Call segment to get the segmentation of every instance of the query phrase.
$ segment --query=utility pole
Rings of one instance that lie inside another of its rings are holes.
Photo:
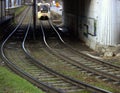
[[[35,31],[36,29],[36,0],[33,0],[33,25]]]
[[[35,36],[36,26],[36,0],[33,0],[33,37],[35,40]]]

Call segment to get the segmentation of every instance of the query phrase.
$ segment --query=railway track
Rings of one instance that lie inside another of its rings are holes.
[[[22,44],[24,51],[29,58],[31,59],[33,59],[31,60],[35,62],[31,62],[36,66],[41,70],[42,70],[42,72],[40,71],[34,71],[39,73],[36,73],[38,74],[33,76],[37,76],[34,78],[36,78],[45,84],[49,86],[52,86],[53,89],[57,90],[58,93],[60,92],[61,93],[81,93],[79,92],[83,93],[82,92],[84,93],[86,91],[87,93],[91,92],[89,93],[94,92],[99,92],[97,93],[101,92],[99,93],[103,92],[101,93],[106,92],[110,92],[96,87],[95,87],[81,82],[73,79],[69,77],[63,75],[55,71],[50,68],[49,68],[43,64],[41,63],[44,63],[37,60],[33,58],[35,57],[31,57],[33,56],[29,53],[28,49],[25,48],[25,42],[26,38],[25,36],[24,42]],[[32,72],[31,70],[30,72]]]
[[[40,64],[42,64],[37,61],[36,65],[37,63],[37,65]],[[30,58],[31,56],[32,58],[32,56],[28,54]],[[42,66],[43,67],[44,67],[43,63]],[[89,85],[88,88],[86,89],[89,89]],[[58,75],[60,75],[59,72]],[[48,69],[50,69],[49,67]],[[46,68],[46,67],[45,66],[45,68]],[[53,70],[53,72],[54,72],[54,71]],[[69,78],[68,77],[68,79],[69,79]],[[75,79],[75,81],[76,81],[76,80]],[[79,83],[80,83],[80,82],[79,81]],[[95,87],[94,86],[94,88],[95,88]]]
[[[60,41],[56,40],[53,40],[53,39],[50,41],[51,36],[50,38],[48,37],[46,37],[50,39],[47,41],[45,41],[46,44],[50,50],[53,49],[52,51],[58,56],[68,61],[77,68],[81,68],[79,69],[84,70],[90,74],[88,75],[97,75],[97,77],[103,79],[105,81],[111,81],[115,83],[116,84],[120,84],[120,67],[118,66],[113,65],[109,63],[95,59],[83,54],[84,53],[81,53],[72,48],[63,41],[59,34],[52,25],[53,29],[52,31],[54,31],[55,30],[57,34],[60,39]],[[54,43],[51,42],[54,41]]]
[[[110,92],[105,90],[94,87],[75,80],[71,78],[65,76],[54,71],[49,68],[48,68],[39,62],[34,59],[28,52],[25,48],[25,41],[28,34],[29,28],[30,30],[30,25],[31,21],[29,21],[29,24],[27,28],[25,29],[23,29],[21,25],[23,21],[26,17],[26,15],[24,15],[22,19],[18,25],[14,30],[6,39],[2,44],[1,47],[1,52],[3,59],[6,63],[12,70],[18,74],[31,82],[38,87],[43,89],[44,90],[49,93],[78,93],[87,91],[89,93],[97,92],[98,93],[110,93]],[[23,37],[19,39],[22,40],[24,38],[23,43],[22,43],[17,39],[13,38],[13,35],[16,35],[16,33],[23,31],[26,30],[25,38]],[[30,16],[29,19],[32,19]],[[23,51],[24,48],[25,54]],[[23,49],[21,48],[23,47]],[[21,46],[22,44],[22,47]]]
[[[93,75],[97,77],[100,78],[105,81],[108,80],[108,78],[106,79],[106,77],[104,77],[102,75],[100,76],[100,74],[99,73],[97,74],[95,73],[94,75],[93,72],[91,70],[90,71],[86,71],[86,69],[83,69],[83,67],[80,68],[79,66],[76,67],[76,65],[78,65],[78,64],[69,63],[70,61],[68,60],[67,61],[69,61],[69,62],[65,63],[67,65],[68,64],[69,66],[71,66],[70,68],[75,68],[78,69],[79,71],[82,71],[82,72],[84,71],[84,72],[87,72],[89,75]],[[44,42],[47,43],[48,48],[50,49],[51,52],[51,47],[48,45],[47,41]],[[110,82],[113,81],[113,82],[118,83],[119,83],[113,80],[109,79],[110,80]],[[52,68],[48,65],[48,67]],[[49,61],[48,63],[50,63]],[[45,36],[44,39],[45,39]],[[53,52],[56,53],[56,52]],[[48,28],[48,27],[47,27]],[[47,29],[46,30],[47,30]],[[50,29],[49,29],[50,30]],[[53,37],[52,37],[53,38]],[[53,40],[53,39],[52,39]],[[54,44],[54,43],[53,43]],[[58,48],[58,47],[57,47]],[[75,52],[75,51],[74,51]],[[58,56],[58,55],[57,56]],[[64,59],[64,58],[63,58]],[[66,60],[66,59],[65,59]],[[73,60],[72,60],[73,61]],[[99,60],[98,60],[99,61]],[[53,63],[54,64],[54,63]],[[72,64],[72,65],[71,64]],[[82,69],[81,69],[82,68]],[[89,69],[89,68],[88,68]],[[90,72],[91,71],[91,72]],[[92,73],[91,72],[92,72]],[[104,73],[103,73],[104,74]]]
[[[111,81],[115,83],[116,84],[120,84],[120,67],[118,66],[113,65],[109,63],[95,59],[83,54],[84,53],[81,53],[75,50],[65,43],[62,39],[57,31],[56,32],[57,34],[60,39],[60,41],[56,40],[54,40],[54,43],[52,43],[53,39],[50,41],[51,36],[49,39],[49,41],[46,40],[45,43],[48,47],[51,50],[58,56],[61,58],[62,58],[70,63],[76,67],[74,68],[80,68],[78,69],[84,70],[88,73],[90,74],[88,75],[97,75],[97,77],[103,79],[105,81]],[[53,29],[52,31],[56,30],[55,29],[52,25]]]
[[[19,32],[22,26],[21,23],[22,25],[23,20],[25,20],[26,16],[26,12],[25,14],[22,18],[17,26],[13,31],[5,40],[2,44],[1,47],[1,52],[3,59],[9,68],[10,68],[19,75],[31,82],[38,87],[42,88],[51,93],[63,93],[59,91],[61,90],[57,91],[57,90],[53,88],[48,86],[49,85],[44,84],[34,77],[34,75],[38,75],[36,74],[38,70],[39,71],[41,70],[35,66],[31,63],[26,63],[29,61],[24,58],[25,56],[26,55],[22,53],[24,53],[21,47],[21,42],[18,41],[18,39],[14,40],[16,39],[11,37],[16,34],[13,34],[18,31]],[[28,24],[27,32],[29,31],[30,27],[31,20],[30,22],[29,20],[29,26]],[[30,11],[30,8],[29,8],[25,11],[28,12]],[[27,18],[29,19],[33,19],[31,17]],[[22,29],[23,31],[23,28]],[[42,74],[42,71],[41,72]]]
[[[32,64],[27,63],[29,64],[26,63],[25,65],[22,61],[24,60],[20,58],[22,57],[23,57],[24,54],[21,55],[21,57],[19,57],[19,59],[18,60],[18,55],[17,52],[20,52],[22,50],[19,50],[21,46],[20,44],[19,46],[19,41],[17,41],[18,39],[15,40],[15,38],[13,38],[11,37],[15,34],[14,33],[18,31],[19,32],[22,26],[20,25],[23,23],[23,19],[25,21],[26,16],[26,12],[23,17],[21,19],[19,23],[15,29],[13,31],[5,40],[2,44],[1,47],[1,52],[3,59],[9,68],[10,68],[15,72],[21,76],[28,80],[34,84],[39,87],[41,87],[50,88],[46,86],[48,85],[45,85],[40,82],[39,81],[29,74],[28,73],[29,71],[27,70],[28,72],[24,71],[27,69],[26,67],[27,64],[28,66]],[[33,66],[29,66],[31,67],[28,67],[29,70],[29,68],[31,69],[35,69],[37,68]],[[52,93],[56,93],[53,91],[57,91],[53,89],[51,89]],[[30,8],[29,8],[25,11],[28,12],[30,11]],[[28,30],[29,30],[30,24],[30,22],[27,29]],[[28,17],[31,19],[33,18]],[[58,93],[60,93],[59,91]],[[22,29],[23,31],[23,28]],[[12,38],[12,41],[11,39]],[[13,40],[14,39],[14,42]]]

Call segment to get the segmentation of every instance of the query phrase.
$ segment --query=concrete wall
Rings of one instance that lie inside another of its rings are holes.
[[[5,0],[0,0],[0,18],[4,16],[5,16]]]
[[[22,0],[6,0],[6,8],[10,8],[8,7],[13,8],[19,6],[21,6]]]
[[[97,31],[98,37],[97,35],[98,39],[97,41],[99,41],[97,42],[103,45],[116,45],[120,43],[119,40],[119,35],[118,35],[120,32],[120,30],[118,26],[116,25],[119,25],[118,18],[119,20],[118,15],[120,15],[120,13],[117,14],[117,6],[120,6],[120,4],[116,4],[119,2],[120,2],[119,0],[102,0],[100,3],[101,7],[99,8],[101,13],[102,14],[98,15],[98,20],[97,18],[98,22]]]
[[[116,11],[117,9],[117,24],[116,22],[117,26],[117,34],[118,36],[117,41],[120,45],[120,0],[117,0]]]
[[[97,26],[97,17],[98,19],[97,13],[98,5],[99,5],[97,1],[99,0],[84,0],[84,2],[80,1],[79,1],[81,5],[81,7],[79,9],[79,16],[78,14],[79,18],[78,27],[79,37],[80,39],[86,42],[86,44],[92,48],[95,48],[96,39],[97,37],[96,38],[97,34],[97,28],[96,30]]]
[[[65,26],[69,28],[69,32],[70,31],[72,35],[77,36],[78,34],[77,27],[78,29],[77,24],[78,20],[77,17],[77,13],[79,12],[76,11],[77,7],[76,3],[77,5],[77,2],[76,1],[70,0],[69,1],[69,2],[66,0],[62,1],[64,2],[63,5],[64,10],[63,13],[64,18],[63,16],[64,19],[63,19]]]
[[[120,0],[83,0],[74,0],[76,1],[71,0],[67,1],[68,0],[62,0],[64,1],[63,6],[64,4],[64,13],[63,11],[64,18],[64,22],[65,26],[69,27],[70,31],[76,36],[77,36],[81,39],[86,42],[86,44],[92,48],[92,49],[96,49],[101,46],[115,46],[118,44],[120,44],[120,10],[119,12],[120,6]]]

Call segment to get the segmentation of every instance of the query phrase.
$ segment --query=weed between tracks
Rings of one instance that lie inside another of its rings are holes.
[[[73,77],[71,78],[75,78],[79,80],[90,84],[96,86],[110,91],[114,93],[120,93],[119,88],[118,86],[118,88],[115,86],[109,83],[103,81],[94,77],[95,76],[91,76],[87,75],[87,73],[83,71],[84,72],[79,71],[75,68],[71,68],[71,66],[67,65],[64,64],[64,60],[62,60],[51,54],[42,47],[40,49],[39,45],[40,47],[40,43],[36,44],[38,43],[34,44],[34,47],[32,44],[28,46],[31,46],[31,48],[29,48],[33,56],[39,60],[41,60],[43,63],[44,64],[49,67],[55,70],[56,71],[68,76]],[[85,92],[84,92],[82,93],[87,93]],[[35,47],[36,46],[38,47]]]

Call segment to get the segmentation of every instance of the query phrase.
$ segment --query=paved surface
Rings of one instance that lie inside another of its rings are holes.
[[[62,6],[58,7],[54,6],[53,5],[50,9],[55,12],[61,15],[62,15]]]

